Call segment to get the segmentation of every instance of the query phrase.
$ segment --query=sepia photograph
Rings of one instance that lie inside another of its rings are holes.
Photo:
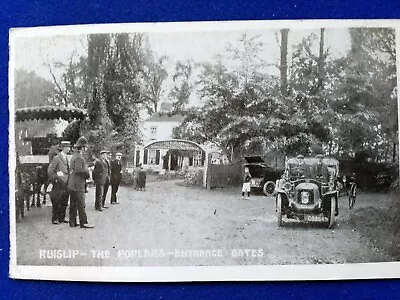
[[[11,277],[26,279],[105,281],[217,281],[240,280],[306,280],[400,278],[399,102],[398,21],[270,21],[113,24],[10,29],[9,93],[9,144]]]

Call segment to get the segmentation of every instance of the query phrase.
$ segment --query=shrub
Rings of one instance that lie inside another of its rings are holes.
[[[400,256],[400,181],[399,176],[392,184],[390,190],[390,194],[391,200],[389,208],[391,215],[391,219],[392,221],[390,225],[393,235],[392,245],[391,249],[391,254],[399,258]]]
[[[203,182],[203,170],[201,169],[191,169],[186,172],[184,180],[186,184],[191,185],[202,186]]]
[[[163,174],[158,174],[157,179],[160,180],[167,180],[182,179],[184,178],[184,174],[182,172],[174,171],[167,171]]]
[[[121,181],[121,185],[128,186],[135,186],[135,177],[133,173],[130,173],[126,171],[123,171]]]

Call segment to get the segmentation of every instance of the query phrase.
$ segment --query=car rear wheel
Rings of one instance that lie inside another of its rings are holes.
[[[271,181],[269,181],[265,183],[263,187],[263,191],[266,196],[270,196],[273,195],[273,194],[275,190],[275,183]]]
[[[282,196],[279,194],[278,193],[276,200],[277,212],[277,216],[278,226],[281,227],[282,225]]]
[[[330,204],[330,213],[328,217],[328,228],[330,229],[334,227],[335,223],[335,217],[336,203],[336,199],[335,197],[331,197]]]

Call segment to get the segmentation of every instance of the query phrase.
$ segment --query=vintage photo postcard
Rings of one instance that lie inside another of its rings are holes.
[[[10,29],[9,90],[10,277],[23,279],[90,281],[186,281],[309,280],[400,278],[399,114],[399,20],[343,21],[276,21],[116,24]]]

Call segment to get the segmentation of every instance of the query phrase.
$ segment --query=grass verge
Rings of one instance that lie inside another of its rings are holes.
[[[367,207],[356,209],[350,217],[350,223],[354,226],[356,230],[363,234],[376,247],[383,250],[395,259],[400,261],[400,193],[397,185],[389,194],[391,199],[389,203],[386,207]]]

